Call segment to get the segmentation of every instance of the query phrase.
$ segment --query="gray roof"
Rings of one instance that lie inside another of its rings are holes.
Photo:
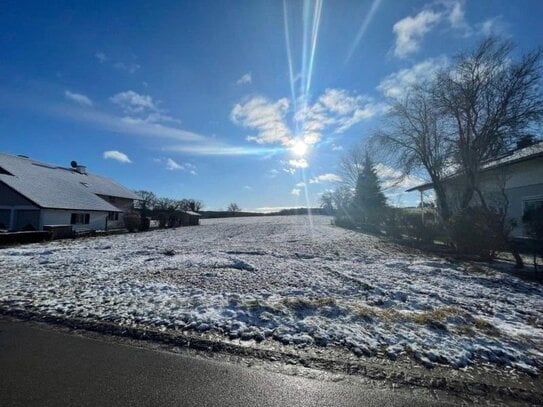
[[[488,161],[482,165],[481,171],[486,171],[527,160],[534,159],[543,155],[543,140],[534,144],[505,154],[495,159]],[[417,190],[422,191],[428,190],[433,188],[433,182],[429,182],[406,190],[406,192],[409,192]],[[446,178],[445,181],[459,176],[459,174],[455,173]]]
[[[70,168],[61,167],[23,157],[0,153],[0,168],[13,175],[6,174],[0,171],[0,181],[4,183],[42,208],[108,211],[121,211],[117,208],[96,194],[132,199],[140,199],[136,194],[108,178],[89,173],[82,174]]]

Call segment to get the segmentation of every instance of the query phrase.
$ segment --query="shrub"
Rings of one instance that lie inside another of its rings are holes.
[[[458,252],[465,254],[471,254],[490,259],[494,257],[496,251],[508,249],[507,239],[508,231],[503,219],[502,213],[493,209],[486,210],[481,207],[469,207],[463,211],[452,216],[449,222],[449,230],[451,239]]]
[[[541,207],[532,209],[526,212],[523,217],[522,220],[526,229],[527,233],[538,242],[543,242],[543,206]]]
[[[126,214],[124,217],[124,223],[129,232],[133,232],[139,230],[141,224],[141,220],[140,215],[133,213],[129,213],[131,214]]]
[[[150,229],[150,225],[151,219],[148,217],[142,217],[141,220],[139,230],[142,231],[146,231]]]

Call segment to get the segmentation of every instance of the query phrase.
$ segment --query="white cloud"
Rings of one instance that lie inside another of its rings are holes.
[[[430,58],[416,64],[409,68],[403,69],[391,74],[384,78],[378,86],[377,89],[382,92],[384,96],[397,99],[405,96],[407,91],[410,86],[421,83],[432,78],[438,70],[444,67],[448,64],[448,59],[443,56],[436,58]]]
[[[124,62],[120,61],[116,62],[112,61],[112,59],[103,52],[99,51],[94,54],[95,58],[102,64],[104,64],[109,61],[111,66],[116,69],[122,71],[129,72],[127,73],[133,74],[142,67],[134,62]]]
[[[342,89],[328,89],[312,104],[303,104],[300,100],[295,106],[298,110],[294,112],[289,112],[290,104],[287,98],[282,98],[274,102],[260,96],[255,96],[235,105],[231,113],[231,120],[241,126],[256,130],[256,134],[247,137],[247,141],[254,141],[260,144],[280,144],[284,146],[290,146],[300,140],[309,145],[315,144],[320,141],[323,136],[324,132],[342,133],[358,123],[384,111],[385,105],[376,102],[370,97],[351,93]]]
[[[498,35],[502,35],[506,31],[506,25],[500,17],[493,17],[495,18],[490,18],[484,21],[478,25],[479,31],[481,35],[485,36]]]
[[[134,63],[117,62],[113,64],[113,67],[119,70],[129,72],[127,73],[133,74],[142,67],[138,63]]]
[[[119,106],[127,113],[139,113],[145,111],[145,110],[156,111],[158,110],[156,105],[151,96],[139,94],[131,89],[127,91],[118,93],[111,97],[110,96],[110,101],[115,104]]]
[[[296,168],[307,168],[308,166],[308,162],[304,159],[302,158],[297,160],[293,159],[288,161],[288,163],[291,167]]]
[[[247,185],[246,185],[242,188],[246,190],[250,190],[253,188],[251,186]]]
[[[171,170],[169,171],[178,170],[183,170],[184,168],[185,167],[181,165],[177,163],[177,162],[170,158],[167,158],[166,161],[166,169]]]
[[[322,174],[311,179],[310,180],[309,182],[312,183],[334,182],[338,182],[342,180],[341,177],[335,174],[331,173],[325,173],[327,174]]]
[[[306,183],[304,182],[299,182],[294,186],[301,188],[306,186]]]
[[[402,58],[418,51],[425,36],[438,25],[444,28],[451,30],[456,34],[466,37],[476,34],[487,35],[500,31],[496,24],[497,18],[489,19],[473,27],[467,22],[464,8],[465,0],[439,0],[426,5],[416,16],[409,16],[396,22],[393,27],[393,31],[396,36],[394,51],[395,56]]]
[[[99,62],[103,64],[103,63],[107,61],[108,58],[107,57],[105,53],[101,52],[97,52],[96,54],[95,52],[95,56],[99,61]]]
[[[279,174],[279,170],[275,169],[270,169],[272,170],[267,171],[266,176],[269,178],[274,178]]]
[[[132,162],[126,154],[116,150],[111,150],[109,151],[104,151],[103,156],[104,159],[112,159],[117,161],[121,163],[132,163]]]
[[[417,51],[423,38],[442,18],[442,13],[427,9],[420,11],[415,17],[409,16],[395,23],[393,27],[393,31],[396,36],[396,42],[394,52],[395,56],[402,58]]]
[[[344,149],[343,146],[334,144],[332,144],[332,148],[331,146],[332,151],[340,151]]]
[[[193,175],[197,175],[196,166],[190,163],[179,163],[173,159],[168,157],[162,157],[160,158],[154,158],[153,161],[160,164],[164,165],[165,169],[172,171],[185,171]]]
[[[465,24],[465,15],[463,7],[463,4],[459,2],[455,2],[452,6],[450,13],[448,17],[450,23],[452,27],[457,28],[463,27]]]
[[[249,72],[240,77],[236,82],[237,85],[251,84],[252,82],[252,74]]]
[[[258,96],[250,99],[244,103],[236,104],[231,113],[231,118],[234,123],[253,129],[257,130],[257,134],[252,136],[247,137],[247,140],[256,142],[260,144],[271,143],[278,143],[287,144],[290,138],[290,132],[285,123],[285,116],[290,102],[285,98],[279,99],[276,103],[271,102],[265,98]]]
[[[297,196],[299,196],[301,192],[301,190],[299,188],[295,188],[291,190],[291,194]]]
[[[89,107],[93,106],[93,102],[92,101],[88,96],[81,94],[72,92],[68,90],[65,90],[64,94],[67,99],[80,105]]]

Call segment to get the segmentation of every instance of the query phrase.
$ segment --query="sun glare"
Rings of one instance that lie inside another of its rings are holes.
[[[291,149],[295,155],[300,156],[300,157],[305,155],[307,153],[308,147],[306,143],[302,141],[296,141],[291,148]]]

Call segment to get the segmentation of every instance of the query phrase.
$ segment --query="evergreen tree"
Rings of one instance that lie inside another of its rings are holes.
[[[368,154],[366,153],[363,169],[358,175],[354,199],[354,208],[355,216],[360,223],[367,224],[378,225],[383,218],[386,207],[386,198],[382,192],[381,185],[373,164]]]

